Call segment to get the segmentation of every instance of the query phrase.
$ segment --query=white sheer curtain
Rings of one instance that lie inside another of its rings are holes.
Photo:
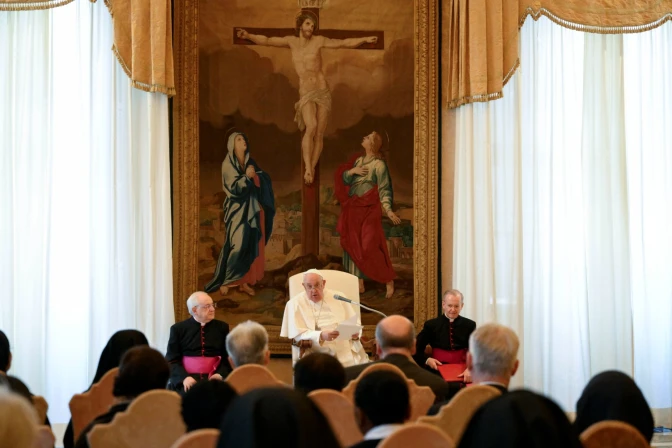
[[[513,327],[521,337],[522,367],[514,382],[552,395],[566,410],[571,410],[587,381],[596,373],[611,368],[633,374],[653,408],[672,408],[672,332],[668,323],[672,317],[672,237],[667,229],[672,219],[672,93],[668,80],[672,78],[672,23],[643,34],[621,35],[587,34],[565,29],[543,18],[536,22],[528,19],[521,31],[521,68],[505,88],[503,100],[464,106],[455,111],[455,168],[453,286],[464,291],[466,300],[464,313],[481,323],[494,320]]]
[[[45,395],[50,405],[49,415],[53,423],[65,422],[69,417],[67,404],[72,394],[88,388],[100,353],[111,333],[123,328],[137,328],[145,333],[153,346],[164,352],[173,316],[167,97],[135,90],[112,54],[112,22],[103,3],[76,2],[49,11],[0,13],[0,236],[0,327],[10,338],[14,360],[10,372],[24,380],[35,394]]]
[[[653,415],[665,416],[666,426],[672,426],[672,302],[672,185],[672,26],[669,22],[663,26],[646,33],[623,36],[626,127],[626,161],[628,189],[632,309],[634,366],[634,375],[652,407],[661,410]]]

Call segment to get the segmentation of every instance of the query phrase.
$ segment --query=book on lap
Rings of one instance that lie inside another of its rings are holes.
[[[444,364],[439,366],[438,365],[438,370],[441,375],[446,382],[463,382],[463,378],[457,376],[462,374],[466,368],[466,364]]]

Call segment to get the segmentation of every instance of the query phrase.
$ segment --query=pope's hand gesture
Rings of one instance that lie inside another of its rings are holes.
[[[321,336],[322,340],[325,341],[332,341],[338,337],[340,333],[337,331],[324,330],[326,331],[322,331]]]

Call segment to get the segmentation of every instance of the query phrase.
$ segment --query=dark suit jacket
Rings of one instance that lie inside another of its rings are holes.
[[[410,358],[404,355],[398,354],[392,354],[379,361],[372,363],[362,364],[346,368],[346,383],[358,377],[360,373],[370,365],[382,362],[389,363],[400,368],[407,378],[415,381],[418,386],[429,386],[436,396],[435,403],[444,401],[449,391],[449,385],[439,376],[431,373],[420,367]]]
[[[350,447],[353,448],[374,448],[378,446],[378,444],[383,440],[381,439],[373,439],[371,440],[363,440]]]
[[[447,395],[446,400],[442,402],[438,402],[431,406],[427,413],[428,416],[436,415],[440,411],[441,407],[449,403],[454,396],[461,388],[451,389],[450,393]],[[503,394],[508,392],[507,388],[501,385],[495,384],[486,384],[497,389],[501,391]]]

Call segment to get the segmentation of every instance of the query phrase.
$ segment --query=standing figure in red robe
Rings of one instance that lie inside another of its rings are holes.
[[[337,198],[341,205],[341,213],[337,224],[341,245],[344,250],[343,264],[346,271],[358,277],[360,293],[365,292],[364,279],[369,279],[386,285],[386,298],[390,298],[394,292],[394,278],[396,277],[388,251],[386,238],[383,231],[381,209],[395,225],[401,224],[401,219],[392,211],[393,199],[392,183],[388,168],[381,151],[382,137],[375,131],[364,137],[361,144],[365,151],[365,155],[360,155],[339,167],[335,174],[335,188]]]

